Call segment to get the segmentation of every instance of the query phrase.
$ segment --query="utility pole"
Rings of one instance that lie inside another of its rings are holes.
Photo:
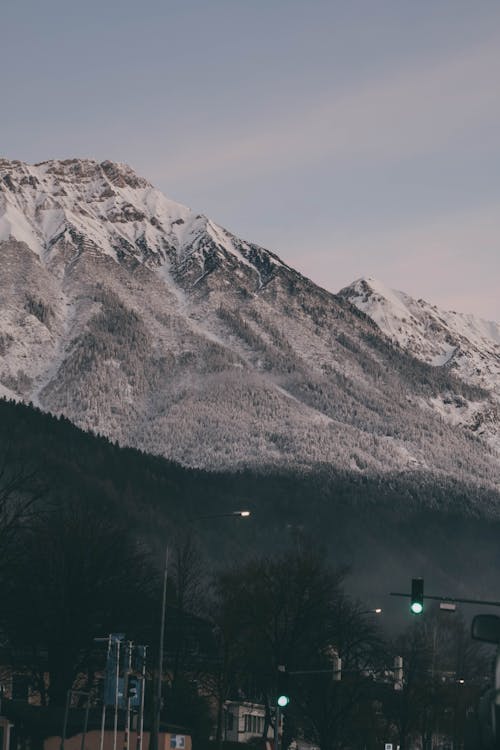
[[[113,738],[113,750],[116,750],[117,746],[118,717],[119,697],[119,684],[120,662],[120,650],[121,640],[118,638],[114,640],[116,651],[116,658],[115,681],[114,723]]]
[[[150,750],[158,750],[160,727],[160,721],[162,702],[162,684],[163,662],[164,640],[166,609],[166,602],[169,556],[169,546],[167,545],[165,551],[165,558],[163,580],[160,631],[159,644],[158,667],[157,684],[153,703],[154,707],[154,712],[152,733],[150,739]]]
[[[131,706],[131,702],[129,694],[129,682],[132,666],[132,651],[133,645],[132,641],[128,641],[127,646],[126,666],[124,672],[124,689],[123,687],[126,712],[126,716],[124,736],[123,750],[129,750],[130,738],[130,728]]]
[[[144,714],[145,689],[146,683],[146,646],[137,646],[137,652],[138,669],[140,664],[140,670],[142,678],[140,703],[139,708],[139,713],[137,723],[137,733],[136,750],[142,750],[143,742]]]
[[[107,705],[106,698],[106,679],[103,687],[102,706],[101,722],[100,741],[100,750],[103,750],[104,746],[105,723],[106,719],[106,709]],[[110,634],[107,639],[106,670],[107,675],[107,671],[110,657],[112,640],[112,635]]]

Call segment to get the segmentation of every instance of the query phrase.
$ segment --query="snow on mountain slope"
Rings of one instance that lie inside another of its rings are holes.
[[[229,253],[258,272],[247,257],[252,257],[251,248],[245,243],[235,241],[231,234],[200,214],[196,214],[187,207],[169,200],[142,178],[138,177],[127,165],[108,162],[99,163],[88,160],[53,161],[32,165],[0,159],[0,170],[4,189],[0,195],[0,241],[13,239],[26,243],[45,263],[50,263],[55,245],[65,239],[78,246],[78,238],[84,238],[87,248],[93,247],[117,260],[126,252],[153,266],[161,266],[169,254],[176,252],[177,260],[183,261],[209,239],[222,251]],[[279,258],[274,257],[271,264],[280,264]]]
[[[451,398],[435,399],[432,404],[447,419],[458,424],[465,424],[487,435],[500,451],[500,443],[495,423],[498,419],[498,404],[500,400],[500,324],[482,320],[473,315],[441,310],[422,299],[416,300],[403,292],[389,289],[381,282],[372,278],[361,278],[338,293],[369,316],[388,337],[413,356],[437,368],[446,368],[468,383],[480,386],[491,393],[492,403],[469,403]]]
[[[85,160],[51,161],[35,166],[0,159],[0,386],[3,391],[121,442],[192,465],[215,468],[295,466],[309,470],[318,465],[362,474],[407,471],[457,477],[494,487],[500,476],[498,457],[475,433],[457,430],[436,407],[449,399],[478,404],[483,413],[490,401],[482,390],[422,364],[391,347],[374,323],[344,299],[319,288],[267,250],[240,239],[207,218],[169,200],[125,165]]]

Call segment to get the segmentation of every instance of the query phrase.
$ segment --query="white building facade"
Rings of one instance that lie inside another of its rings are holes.
[[[224,740],[244,743],[253,738],[263,738],[264,734],[265,720],[265,709],[264,705],[250,702],[230,701],[226,701],[224,705],[224,713],[225,717],[224,726]],[[267,739],[273,739],[273,728],[269,726],[267,734]]]

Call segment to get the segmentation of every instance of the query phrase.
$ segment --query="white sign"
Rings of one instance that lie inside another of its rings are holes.
[[[185,747],[185,736],[183,735],[171,735],[170,742],[170,748],[172,749],[176,749],[183,750]]]
[[[393,744],[391,743],[385,743],[385,750],[393,750]]]

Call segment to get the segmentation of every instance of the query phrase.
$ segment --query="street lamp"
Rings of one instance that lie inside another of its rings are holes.
[[[251,511],[247,510],[239,510],[230,512],[212,515],[203,516],[199,516],[195,518],[188,519],[188,523],[204,520],[216,519],[226,517],[248,517],[251,515]]]
[[[163,579],[162,594],[161,617],[159,640],[158,669],[158,677],[154,702],[154,720],[150,746],[150,750],[158,750],[159,744],[160,722],[162,695],[162,680],[165,626],[167,585],[170,548],[168,542],[165,548],[165,555]],[[188,520],[191,523],[203,520],[216,519],[226,517],[237,517],[248,518],[252,513],[248,510],[238,510],[232,512],[201,516],[194,518]]]

